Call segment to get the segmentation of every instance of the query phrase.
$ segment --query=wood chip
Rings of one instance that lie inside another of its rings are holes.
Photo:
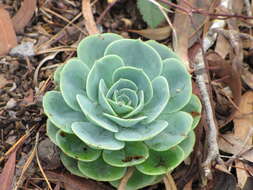
[[[8,12],[5,9],[1,8],[0,9],[0,29],[1,27],[0,34],[0,56],[2,56],[8,53],[10,49],[16,46],[17,44],[17,40],[16,36],[12,23],[11,19]]]

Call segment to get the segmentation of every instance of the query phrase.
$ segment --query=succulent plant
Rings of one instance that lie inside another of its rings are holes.
[[[164,174],[172,171],[192,152],[195,141],[195,136],[193,131],[200,119],[201,105],[199,99],[192,92],[191,77],[179,57],[167,47],[155,41],[144,42],[138,39],[124,39],[118,35],[109,33],[85,37],[80,43],[77,49],[77,58],[69,59],[65,65],[58,68],[55,73],[54,78],[56,85],[56,90],[47,92],[43,98],[44,113],[48,116],[47,127],[47,133],[49,137],[61,150],[61,159],[64,166],[72,173],[76,175],[93,179],[99,181],[107,181],[116,187],[125,174],[128,167],[134,167],[135,170],[127,185],[127,189],[131,190],[141,188],[159,182]]]

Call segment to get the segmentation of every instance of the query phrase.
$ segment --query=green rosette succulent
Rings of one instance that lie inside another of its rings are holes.
[[[73,174],[99,181],[106,181],[117,187],[120,181],[125,174],[128,167],[134,167],[135,171],[127,184],[127,190],[138,189],[159,182],[165,173],[171,172],[192,152],[195,141],[195,136],[193,131],[200,119],[201,105],[199,99],[192,92],[191,77],[179,57],[167,47],[155,41],[144,42],[138,39],[125,39],[118,35],[109,33],[85,37],[80,43],[77,49],[77,57],[68,60],[66,64],[58,68],[55,73],[54,78],[56,85],[56,90],[47,92],[43,98],[44,113],[48,116],[47,127],[47,133],[50,138],[61,150],[61,159],[64,166]]]

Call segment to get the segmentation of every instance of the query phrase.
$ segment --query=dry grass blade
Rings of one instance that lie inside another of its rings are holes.
[[[85,19],[85,25],[87,30],[90,35],[92,34],[96,34],[100,33],[96,25],[96,23],[93,16],[92,12],[92,8],[91,5],[90,0],[82,0],[82,12]]]
[[[172,174],[166,174],[164,178],[163,179],[165,186],[166,190],[177,190],[177,188],[174,180],[172,176],[170,175]]]
[[[41,165],[38,154],[37,149],[37,147],[39,139],[39,133],[36,134],[35,150],[35,151],[37,163],[42,174],[48,186],[49,190],[53,190],[47,177]]]
[[[171,33],[171,28],[170,26],[166,26],[164,27],[152,29],[135,30],[129,30],[129,32],[137,33],[138,34],[145,37],[146,38],[153,40],[163,40],[169,37]]]
[[[24,0],[24,1],[21,7],[16,14],[12,19],[13,25],[16,32],[21,32],[24,28],[29,22],[31,19],[32,18],[37,6],[36,5],[36,0]]]
[[[8,12],[5,9],[1,8],[0,9],[0,29],[1,27],[0,34],[0,56],[7,54],[11,48],[15,47],[17,44],[17,40],[16,35],[14,30],[13,25]]]
[[[22,169],[21,174],[16,184],[15,183],[15,187],[14,190],[17,190],[19,186],[23,185],[21,184],[23,181],[23,177],[25,173],[29,167],[33,160],[35,155],[36,150],[36,146],[35,146],[31,154],[24,165]]]
[[[12,189],[12,185],[15,169],[16,156],[16,152],[17,148],[14,152],[12,152],[7,162],[6,163],[2,172],[0,175],[0,178],[1,190],[10,190]]]
[[[132,168],[129,168],[126,173],[124,177],[122,179],[119,185],[118,190],[125,190],[126,188],[127,183],[129,179],[130,179],[133,174],[134,170],[133,166]]]
[[[16,150],[18,147],[19,146],[30,136],[30,131],[34,130],[33,129],[33,128],[31,129],[17,141],[4,155],[4,156],[0,158],[0,163],[9,155],[13,152],[16,151]]]

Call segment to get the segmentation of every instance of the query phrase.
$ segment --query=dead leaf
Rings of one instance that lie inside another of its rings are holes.
[[[247,180],[245,185],[242,190],[252,190],[253,188],[253,177],[249,177]]]
[[[17,44],[17,40],[16,36],[11,19],[8,12],[5,9],[1,8],[0,9],[0,29],[1,27],[0,34],[0,56],[7,54],[11,48],[15,47]]]
[[[12,190],[12,185],[15,169],[16,163],[15,165],[16,159],[16,150],[12,152],[9,157],[7,162],[6,163],[2,172],[0,175],[0,178],[1,190]]]
[[[239,107],[239,111],[237,111],[235,115],[235,119],[233,120],[234,124],[234,136],[238,138],[243,141],[246,140],[246,139],[253,127],[253,91],[247,91],[242,97],[241,103],[240,103]],[[239,161],[240,162],[236,162],[236,170],[238,178],[238,183],[241,188],[246,184],[247,179],[249,176],[248,172],[245,170],[239,168],[244,168],[244,164],[243,163]],[[248,145],[252,145],[252,138],[249,138],[248,142],[245,143]],[[250,155],[253,156],[253,154]]]
[[[186,32],[185,28],[186,29],[191,28],[190,20],[188,15],[184,14],[181,13],[183,12],[177,11],[176,12],[173,24],[174,27],[176,32],[176,36],[173,36],[173,47],[176,53],[181,57],[185,64],[188,69],[191,67],[189,67],[188,52],[188,46],[189,36],[189,32]],[[184,6],[184,1],[179,1],[178,4],[180,6]],[[190,0],[189,3],[192,4],[193,0]]]
[[[166,26],[164,27],[152,29],[151,28],[142,30],[127,30],[130,32],[136,33],[146,38],[153,40],[163,40],[169,37],[171,33],[171,28],[170,26]]]
[[[207,61],[212,75],[212,80],[218,80],[218,82],[214,82],[221,85],[220,89],[216,90],[217,102],[216,100],[217,105],[215,107],[219,120],[218,121],[220,126],[222,127],[233,119],[241,100],[241,84],[240,75],[237,70],[234,69],[228,61],[226,61],[218,54],[215,52],[211,51],[207,53],[206,58]],[[226,91],[231,91],[231,95],[227,94],[225,89],[229,89]],[[221,102],[222,100],[224,101],[226,100],[227,102]],[[220,97],[224,99],[217,99]],[[225,96],[226,98],[223,98]]]
[[[215,49],[215,53],[216,51],[224,60],[225,58],[231,50],[231,47],[229,43],[225,37],[220,34],[219,34],[217,38]]]
[[[252,89],[253,89],[253,73],[249,71],[249,69],[248,65],[244,64],[246,65],[246,67],[242,67],[242,71],[241,76],[244,82]],[[253,47],[252,45],[251,47]]]
[[[223,135],[219,137],[218,142],[220,150],[221,150],[228,153],[233,154],[238,154],[238,152],[242,150],[242,151],[244,150],[246,151],[253,147],[249,145],[244,145],[244,142],[239,138],[234,136],[234,134],[230,133],[228,134],[223,134]],[[251,150],[246,153],[242,154],[242,158],[243,158],[249,161],[253,162],[253,151]]]
[[[191,180],[184,186],[183,190],[192,190],[192,186],[193,180]]]
[[[235,115],[235,119],[233,120],[234,124],[234,135],[242,140],[243,140],[248,136],[249,132],[253,127],[253,91],[247,91],[242,97],[241,102],[239,106],[239,111],[237,111]],[[251,138],[247,144],[252,145],[252,140]]]
[[[214,175],[214,179],[209,183],[213,183],[213,187],[210,189],[215,190],[236,190],[236,186],[237,186],[236,180],[234,176],[227,173],[225,173],[219,170],[215,170]]]
[[[37,6],[36,5],[36,0],[24,0],[24,1],[20,8],[13,18],[12,19],[13,25],[16,32],[22,32],[25,26],[30,22],[31,18],[32,18]]]
[[[245,168],[243,163],[241,161],[237,161],[235,162],[236,170],[237,178],[238,182],[238,186],[242,188],[243,187],[244,187],[246,183],[249,176],[249,174]]]
[[[189,15],[181,13],[183,12],[181,11],[176,11],[176,12],[173,24],[174,27],[176,32],[176,39],[173,35],[173,46],[175,51],[182,59],[185,63],[187,68],[189,69],[189,67],[188,48],[192,46],[198,39],[202,32],[201,30],[200,30],[203,24],[205,23],[206,17],[205,15],[195,14],[192,15],[192,19],[191,21]],[[199,9],[208,10],[210,7],[210,1],[208,0],[203,1],[201,0],[190,0],[186,3],[192,5],[190,6],[195,7]],[[185,2],[186,1],[178,1],[178,5],[184,7],[188,7]]]
[[[101,185],[97,182],[83,178],[82,178],[72,175],[64,173],[59,173],[48,171],[47,170],[46,174],[50,179],[54,179],[63,183],[64,183],[65,187],[69,187],[65,189],[68,190],[112,190],[114,189],[109,187],[101,184]]]

